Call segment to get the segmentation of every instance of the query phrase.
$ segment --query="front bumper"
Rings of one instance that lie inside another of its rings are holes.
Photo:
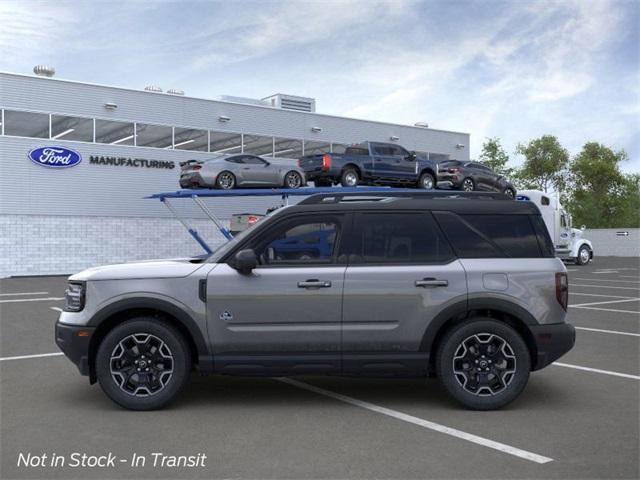
[[[91,338],[96,328],[92,327],[70,325],[64,324],[57,321],[55,325],[55,342],[62,351],[78,368],[82,375],[90,375],[89,360],[89,346]]]
[[[538,370],[547,366],[559,358],[572,349],[575,343],[575,329],[573,325],[566,323],[556,324],[529,326],[535,342],[536,343],[537,357],[533,366],[532,370]]]

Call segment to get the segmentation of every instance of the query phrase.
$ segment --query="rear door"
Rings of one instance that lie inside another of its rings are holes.
[[[382,179],[388,179],[394,177],[396,158],[394,155],[394,150],[389,146],[385,144],[371,143],[372,156],[374,161],[374,177]]]
[[[355,214],[353,232],[346,247],[349,254],[349,265],[345,274],[343,309],[343,370],[347,373],[409,371],[420,371],[426,367],[425,353],[420,351],[421,343],[429,322],[445,308],[458,304],[466,309],[467,289],[465,272],[429,212],[366,212]]]

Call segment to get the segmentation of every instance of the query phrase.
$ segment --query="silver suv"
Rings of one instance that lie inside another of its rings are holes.
[[[515,202],[500,194],[426,192],[355,195],[340,192],[310,196],[297,205],[279,209],[205,259],[155,261],[91,268],[69,278],[65,307],[56,324],[56,343],[92,383],[98,381],[106,394],[119,405],[134,410],[160,409],[181,392],[194,366],[202,373],[260,376],[318,375],[423,377],[436,375],[450,395],[470,409],[485,410],[503,407],[523,391],[531,370],[542,369],[572,348],[576,330],[565,322],[568,297],[567,273],[562,262],[554,256],[553,246],[537,207],[529,202]]]

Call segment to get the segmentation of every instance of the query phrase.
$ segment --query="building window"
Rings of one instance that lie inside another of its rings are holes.
[[[49,114],[4,110],[4,135],[40,138],[49,138]]]
[[[208,151],[208,132],[205,130],[189,129],[176,127],[174,130],[174,148],[182,150],[203,151]]]
[[[300,140],[276,137],[274,140],[274,157],[285,158],[297,159],[302,157],[302,141]]]
[[[95,119],[95,141],[98,143],[125,145],[134,145],[134,124],[132,123],[116,121]]]
[[[331,144],[326,142],[304,141],[304,155],[311,155],[329,153],[331,150]]]
[[[159,148],[171,148],[173,144],[173,132],[171,127],[156,125],[136,123],[136,146],[152,147]]]
[[[58,115],[52,115],[51,120],[51,139],[56,139],[87,142],[93,142],[93,119]]]
[[[210,153],[229,154],[242,153],[242,135],[236,133],[222,132],[210,131]]]
[[[244,135],[244,153],[263,156],[273,156],[273,137],[269,137],[256,135]]]

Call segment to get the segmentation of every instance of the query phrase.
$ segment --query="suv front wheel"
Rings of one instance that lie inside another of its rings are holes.
[[[446,334],[437,353],[436,366],[438,377],[448,392],[452,396],[466,407],[475,410],[491,410],[501,408],[515,399],[523,390],[527,383],[530,371],[530,356],[528,348],[521,336],[511,327],[499,321],[483,318],[474,318],[455,327]]]
[[[152,410],[162,408],[177,396],[187,382],[191,369],[190,352],[183,336],[168,323],[153,317],[139,317],[127,321],[117,326],[105,336],[98,348],[96,359],[96,370],[98,382],[107,396],[122,407],[133,410]]]

